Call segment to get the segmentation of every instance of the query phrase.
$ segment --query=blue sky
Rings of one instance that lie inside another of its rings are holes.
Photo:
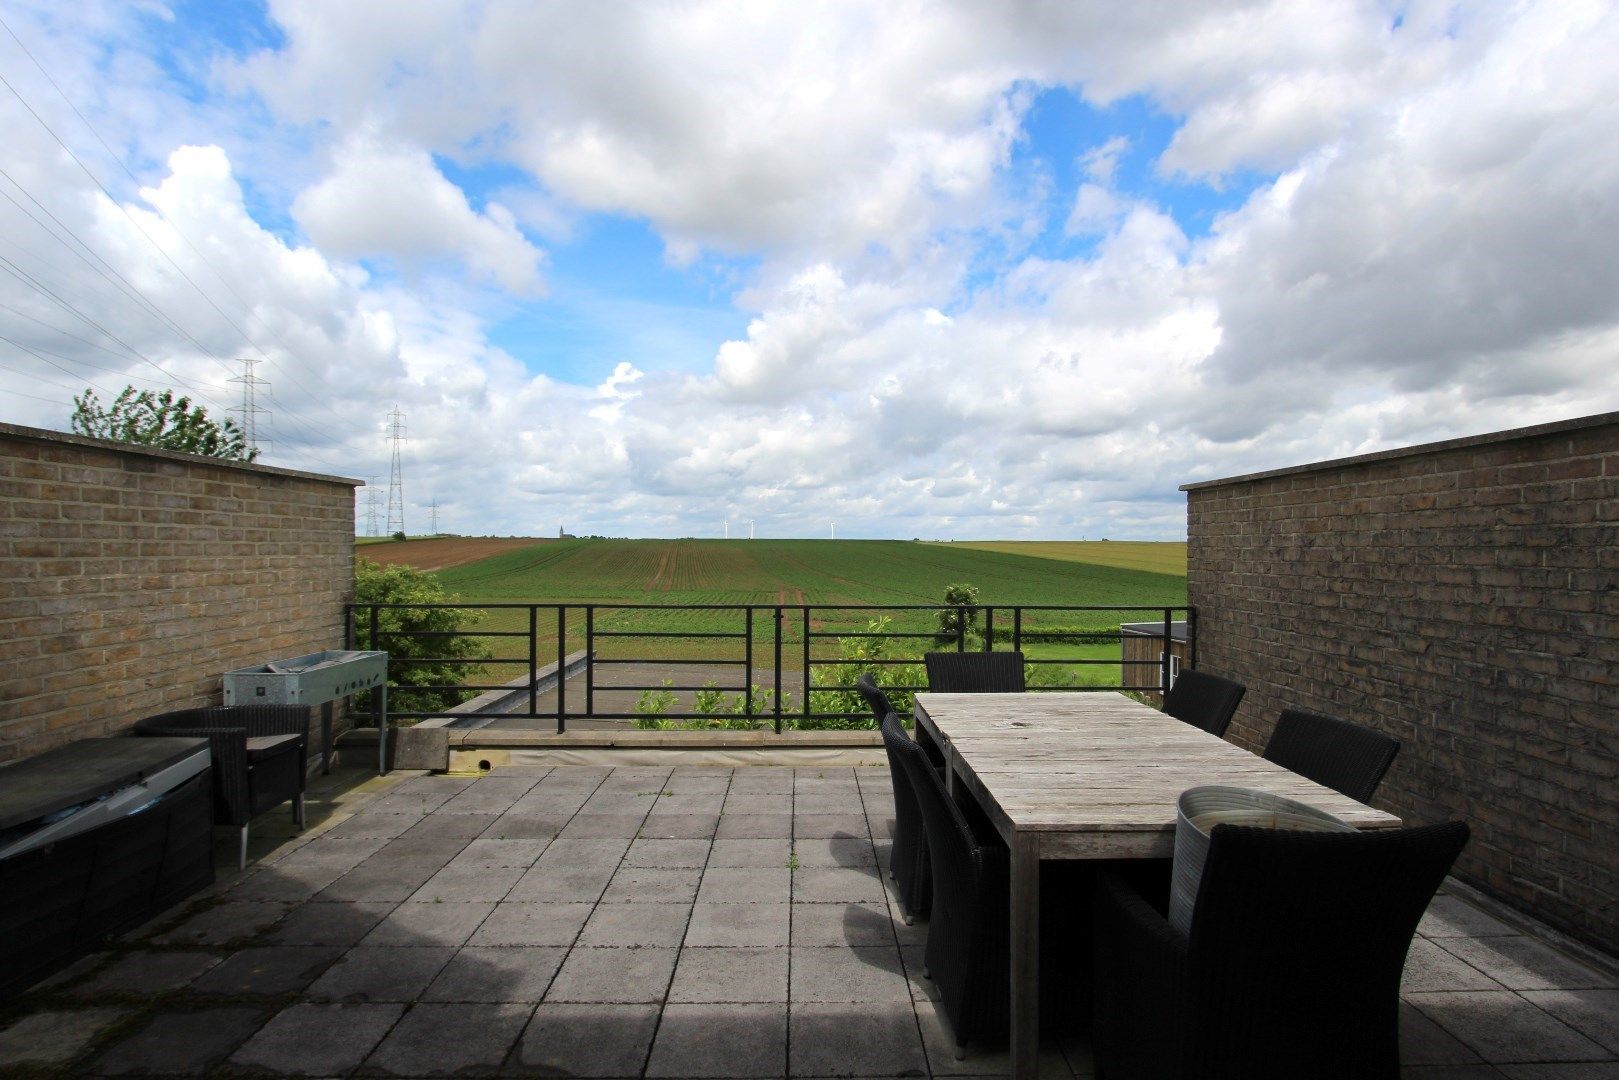
[[[414,516],[432,499],[455,531],[685,535],[753,519],[762,535],[907,536],[1176,538],[1185,530],[1179,483],[1619,407],[1619,273],[1608,255],[1619,237],[1614,15],[1603,4],[1574,2],[1484,8],[1339,1],[1113,7],[824,4],[807,28],[785,7],[712,1],[595,6],[185,3],[27,3],[8,6],[0,55],[13,90],[0,104],[14,143],[5,194],[56,218],[49,228],[0,201],[0,252],[19,273],[0,280],[2,420],[63,428],[75,384],[167,379],[224,412],[243,355],[269,380],[266,461],[348,475],[386,474],[383,417],[395,404],[409,415],[407,500]]]

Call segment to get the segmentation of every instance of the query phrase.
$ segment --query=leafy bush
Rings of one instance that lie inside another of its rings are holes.
[[[636,727],[645,730],[762,730],[774,727],[774,691],[752,685],[749,696],[752,702],[752,715],[748,714],[741,692],[728,694],[710,682],[702,689],[694,692],[693,712],[699,714],[731,713],[729,717],[696,716],[687,718],[673,717],[667,715],[677,704],[677,696],[669,689],[642,691],[638,698]],[[792,707],[791,695],[783,694],[782,706],[784,711]]]
[[[75,408],[71,418],[71,428],[76,434],[231,460],[254,461],[259,450],[247,446],[244,432],[230,418],[218,423],[208,417],[203,406],[192,406],[189,397],[175,398],[172,391],[139,391],[127,386],[108,407],[103,406],[93,390],[87,389],[83,395],[74,397]]]
[[[492,655],[485,642],[475,637],[459,635],[478,619],[472,610],[447,608],[381,608],[377,610],[377,641],[372,642],[370,612],[360,611],[356,617],[355,638],[360,649],[378,648],[387,651],[392,659],[428,660],[432,663],[390,664],[389,707],[404,712],[441,712],[476,695],[478,691],[453,688],[479,669],[481,665],[459,662],[468,659],[487,659]],[[456,602],[458,598],[448,592],[430,575],[406,566],[382,566],[360,558],[355,568],[356,604],[440,604]],[[412,689],[427,686],[450,686],[450,689]],[[425,636],[396,636],[402,633]]]
[[[978,588],[968,584],[953,584],[946,587],[944,594],[944,603],[951,606],[940,609],[937,613],[939,628],[936,638],[941,645],[953,643],[964,634],[970,644],[978,634],[979,611],[976,607],[979,594]]]
[[[795,727],[828,730],[875,730],[877,724],[864,700],[853,687],[860,675],[870,672],[878,684],[926,685],[926,676],[922,663],[893,665],[883,664],[854,664],[818,664],[811,669],[811,682],[818,686],[839,688],[813,690],[810,696],[811,712],[856,714],[848,718],[836,717],[797,721]],[[866,661],[897,659],[895,639],[887,636],[839,638],[840,659]],[[913,692],[885,690],[895,709],[903,716],[909,715],[913,705]],[[891,622],[889,616],[881,616],[867,624],[867,633],[883,635],[888,632]]]

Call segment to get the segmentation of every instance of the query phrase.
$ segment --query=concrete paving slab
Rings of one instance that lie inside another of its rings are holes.
[[[481,837],[473,840],[453,859],[446,869],[463,867],[502,868],[529,868],[538,860],[548,845],[548,840],[529,838],[495,838]]]
[[[1521,996],[1543,1010],[1551,1014],[1600,1044],[1612,1054],[1619,1055],[1619,989],[1605,988],[1535,991],[1522,991]]]
[[[720,813],[726,797],[722,790],[705,793],[665,794],[658,798],[652,812],[661,815],[699,814],[704,815],[716,815]]]
[[[771,838],[790,839],[793,835],[793,819],[791,813],[741,814],[724,813],[720,816],[717,829],[713,835],[718,839],[750,839]]]
[[[698,904],[787,903],[790,899],[792,872],[784,866],[774,867],[710,867],[705,871],[697,897]]]
[[[913,1076],[926,1074],[927,1062],[911,1003],[812,1004],[795,1002],[789,1008],[790,1055],[787,1075],[797,1077],[843,1076],[872,1077]]]
[[[402,902],[437,872],[452,855],[430,861],[378,855],[345,874],[315,896],[316,901],[339,902]]]
[[[413,1006],[391,1030],[358,1071],[361,1076],[432,1077],[497,1075],[531,1016],[531,1007],[517,1004],[462,1004],[424,1003]]]
[[[1457,991],[1493,990],[1503,989],[1501,985],[1474,967],[1430,940],[1419,938],[1412,941],[1407,956],[1401,984],[1402,993]]]
[[[615,947],[677,947],[683,942],[691,910],[691,904],[657,903],[629,903],[611,904],[604,902],[595,908],[578,940],[580,945]]]
[[[681,951],[668,997],[669,1002],[698,1003],[786,1003],[788,995],[789,951],[780,947],[736,947],[732,948],[689,948]]]
[[[1611,1056],[1599,1045],[1516,994],[1503,991],[1410,994],[1407,999],[1441,1027],[1464,1043],[1482,1058],[1490,1063],[1581,1061],[1602,1060]]]
[[[1453,894],[1441,893],[1434,897],[1419,923],[1418,933],[1430,937],[1480,937],[1517,935],[1521,932]]]
[[[344,953],[342,947],[278,945],[246,948],[236,952],[194,980],[190,989],[198,993],[226,996],[272,996],[302,991]]]
[[[725,793],[729,789],[735,770],[726,767],[686,766],[673,770],[663,785],[663,789],[678,795],[689,794]]]
[[[452,861],[407,898],[407,902],[424,903],[472,901],[493,902],[503,899],[527,871],[527,867],[496,867],[460,863]]]
[[[723,819],[717,814],[663,814],[655,811],[646,818],[637,834],[639,838],[662,839],[708,838],[713,836]]]
[[[685,943],[689,947],[784,946],[789,945],[790,927],[790,905],[785,903],[730,904],[712,904],[698,903],[692,910]]]
[[[707,865],[711,868],[760,867],[778,869],[788,867],[793,848],[793,842],[786,838],[765,839],[717,839],[713,841],[712,853]]]
[[[416,1000],[458,951],[448,947],[370,947],[361,945],[349,950],[307,989],[306,994],[309,1000],[348,1002],[410,1002]]]
[[[367,946],[461,946],[494,910],[494,902],[444,902],[440,903],[404,903],[395,908],[360,942]]]
[[[354,815],[332,827],[326,835],[336,838],[369,838],[392,839],[400,836],[420,820],[419,815],[366,813]]]
[[[134,1014],[134,1009],[121,1006],[103,1006],[78,1009],[49,1009],[25,1014],[0,1030],[0,1068],[20,1068],[25,1066],[56,1067],[65,1065],[84,1053],[102,1033]]]
[[[847,814],[797,813],[793,819],[793,834],[796,839],[815,838],[869,840],[872,834],[866,818],[862,814],[854,813]]]
[[[317,895],[345,874],[348,869],[340,866],[298,866],[286,868],[279,864],[257,867],[229,886],[225,893],[231,900],[303,902]]]
[[[638,1077],[645,1066],[661,1012],[656,1005],[564,1004],[547,1002],[539,1005],[523,1033],[510,1063],[515,1073],[559,1077]]]
[[[320,945],[349,946],[357,943],[398,905],[392,901],[359,901],[343,903],[312,901],[294,908],[286,917],[263,936],[265,942],[284,945]]]
[[[616,870],[615,866],[568,866],[557,863],[549,863],[543,858],[523,875],[505,896],[505,900],[512,902],[562,902],[595,904],[605,891]]]
[[[1414,1066],[1463,1065],[1480,1062],[1478,1055],[1411,1004],[1401,1001],[1399,1019],[1400,1058],[1402,1065]]]
[[[152,1018],[132,1034],[120,1040],[85,1067],[85,1073],[101,1076],[143,1075],[200,1075],[211,1071],[257,1031],[270,1015],[270,1010],[245,1006],[232,1006],[183,1012],[160,1013]]]
[[[1536,939],[1522,935],[1475,938],[1438,938],[1437,944],[1510,989],[1519,990],[1574,989],[1616,987],[1616,981],[1613,976],[1588,966]]]
[[[793,790],[793,777],[790,769],[768,766],[737,768],[732,774],[729,793],[734,794],[763,795],[791,794]]]
[[[806,947],[893,946],[896,942],[895,923],[885,903],[796,903],[792,905],[791,944]]]
[[[536,1003],[540,1001],[567,953],[566,948],[517,946],[487,947],[470,946],[459,949],[420,997],[425,1001]]]
[[[480,835],[480,839],[514,839],[549,840],[556,836],[566,825],[572,813],[557,814],[519,812],[515,810],[502,815]]]
[[[703,868],[709,861],[710,841],[701,838],[693,839],[639,839],[632,841],[623,861],[628,866],[652,868]]]
[[[262,1069],[281,1076],[331,1077],[348,1073],[364,1060],[399,1019],[405,1008],[402,1004],[323,1004],[299,1003],[277,1014],[230,1057],[231,1065]]]
[[[636,837],[645,818],[644,814],[592,814],[580,813],[573,817],[559,835],[561,839],[620,838],[628,839]]]
[[[499,904],[466,943],[472,946],[571,946],[593,910],[593,905],[587,903],[517,902],[508,901]]]
[[[152,943],[162,945],[180,944],[189,945],[224,945],[246,941],[278,922],[291,910],[292,904],[282,901],[225,901],[204,905],[175,927],[150,938]]]
[[[807,868],[837,867],[848,868],[874,867],[877,863],[876,849],[870,841],[865,839],[831,839],[802,837],[794,840],[793,849],[801,866]]]
[[[757,1004],[738,1005],[670,1004],[664,1010],[645,1076],[652,1077],[777,1077],[785,1075],[787,1044],[787,1005]]]
[[[838,948],[794,947],[791,951],[791,1000],[795,1002],[902,1002],[911,1000],[911,994],[897,946],[890,945]]]
[[[759,794],[734,790],[726,797],[722,811],[726,815],[771,815],[792,814],[792,797],[790,792],[767,794]]]
[[[838,867],[804,867],[793,873],[792,894],[793,902],[814,903],[886,903],[886,894],[875,864],[860,868]]]
[[[501,816],[496,813],[452,813],[436,812],[423,819],[395,841],[457,840],[468,841],[480,835]]]
[[[635,903],[659,903],[689,905],[694,901],[703,872],[697,868],[654,868],[621,866],[615,873],[601,898],[602,904]]]
[[[220,963],[221,957],[211,952],[166,950],[137,950],[117,956],[108,964],[87,977],[65,988],[66,994],[78,998],[90,998],[108,995],[140,995],[144,997],[180,989],[211,968]]]
[[[577,1003],[660,1003],[664,1001],[678,950],[670,948],[605,948],[580,946],[571,950],[547,992],[546,1001]]]

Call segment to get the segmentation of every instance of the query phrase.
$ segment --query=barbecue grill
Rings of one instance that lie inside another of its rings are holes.
[[[375,689],[372,713],[379,732],[379,773],[387,772],[387,652],[377,651],[327,650],[230,671],[224,674],[224,705],[274,704],[321,705],[323,771],[330,772],[333,702],[362,691]]]

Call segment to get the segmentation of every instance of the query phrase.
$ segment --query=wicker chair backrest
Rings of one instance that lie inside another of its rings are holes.
[[[1021,652],[929,652],[924,657],[930,691],[948,693],[1014,693],[1026,691],[1024,657]]]
[[[1401,747],[1400,741],[1386,734],[1330,716],[1290,709],[1283,711],[1264,751],[1264,758],[1361,802],[1369,802]]]

